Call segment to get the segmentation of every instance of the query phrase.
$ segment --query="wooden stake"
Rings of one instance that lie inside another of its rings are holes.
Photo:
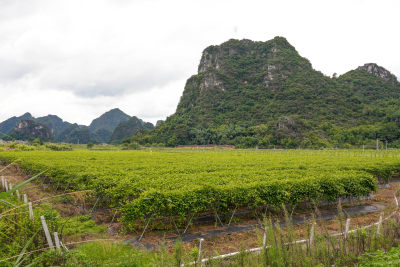
[[[29,202],[28,204],[28,208],[31,221],[32,220],[34,219],[34,215],[32,207],[32,202]]]
[[[397,198],[395,194],[394,196],[395,202],[397,209],[399,207],[399,203]]]
[[[346,240],[348,238],[348,234],[350,225],[350,218],[347,218],[346,223],[345,229],[345,233],[344,236]]]
[[[263,247],[266,247],[267,241],[267,227],[265,227],[263,238]]]
[[[5,180],[4,176],[1,176],[1,178],[2,188],[5,189]]]
[[[20,200],[20,194],[18,188],[16,191],[17,200]]]
[[[200,238],[199,241],[200,242],[199,245],[199,252],[198,261],[200,264],[201,267],[202,265],[202,252],[204,239],[202,238]]]
[[[28,202],[27,194],[23,194],[23,199],[25,204],[29,203]]]
[[[5,182],[5,190],[6,192],[10,189],[8,189],[8,183],[6,179]]]
[[[382,218],[383,220],[382,212],[379,218],[377,229],[377,234],[380,235],[381,234],[382,222]]]
[[[42,226],[44,230],[46,238],[47,241],[50,249],[54,249],[54,247],[52,239],[47,226],[44,216],[42,216],[40,217],[42,224]]]
[[[13,186],[10,182],[9,187],[10,192],[11,191],[13,187]],[[11,195],[14,195],[12,192]]]
[[[312,225],[310,232],[310,238],[309,243],[310,241],[310,246],[314,246],[315,242],[314,243],[315,235],[315,227],[316,223],[314,222]]]
[[[60,241],[58,235],[58,233],[56,232],[54,232],[54,238],[55,244],[57,249],[60,250],[61,246],[60,245]]]

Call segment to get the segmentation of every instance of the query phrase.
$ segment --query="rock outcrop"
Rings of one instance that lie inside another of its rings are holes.
[[[31,140],[36,138],[40,138],[43,141],[47,141],[51,139],[52,137],[50,130],[44,125],[36,122],[32,120],[23,120],[19,122],[18,122],[14,129],[12,131],[10,135],[11,136],[17,139],[24,140]]]

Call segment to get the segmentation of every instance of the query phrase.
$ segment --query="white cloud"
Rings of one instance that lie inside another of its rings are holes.
[[[399,77],[400,67],[397,54],[400,41],[396,31],[400,21],[397,14],[400,4],[396,1],[287,1],[183,1],[173,0],[169,1],[89,0],[82,1],[74,0],[0,0],[0,88],[2,95],[0,99],[0,120],[29,111],[36,116],[55,114],[68,121],[88,124],[93,118],[114,107],[118,107],[130,114],[153,122],[174,113],[186,80],[191,75],[196,73],[202,50],[209,45],[222,43],[230,38],[244,38],[266,41],[277,35],[286,37],[299,52],[310,60],[315,68],[329,75],[335,72],[342,73],[368,62],[377,62]]]

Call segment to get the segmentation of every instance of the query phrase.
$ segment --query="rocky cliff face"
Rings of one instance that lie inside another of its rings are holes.
[[[32,120],[23,120],[19,122],[18,122],[14,129],[13,130],[10,135],[15,138],[25,140],[39,138],[43,141],[51,140],[52,136],[49,129],[44,125],[36,122]]]
[[[10,133],[18,123],[19,122],[22,120],[32,120],[34,119],[31,114],[27,112],[27,113],[24,114],[18,117],[15,116],[8,119],[0,123],[0,137],[3,137]]]
[[[368,63],[361,66],[356,69],[359,70],[364,70],[371,74],[372,74],[385,80],[386,81],[393,83],[397,82],[397,78],[387,70],[384,68],[374,63]]]

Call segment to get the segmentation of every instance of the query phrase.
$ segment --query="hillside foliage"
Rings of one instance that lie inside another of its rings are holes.
[[[295,148],[345,147],[367,145],[373,145],[376,139],[388,141],[391,147],[400,147],[400,111],[399,107],[400,85],[395,76],[376,64],[368,64],[339,76],[329,77],[313,69],[311,63],[305,58],[300,56],[293,46],[288,43],[285,38],[278,37],[266,42],[255,42],[248,40],[230,40],[218,46],[211,46],[204,50],[200,63],[198,73],[188,79],[176,112],[152,131],[140,131],[130,140],[142,144],[161,144],[169,146],[183,145],[226,144],[242,147],[253,147],[270,148],[274,147]]]

